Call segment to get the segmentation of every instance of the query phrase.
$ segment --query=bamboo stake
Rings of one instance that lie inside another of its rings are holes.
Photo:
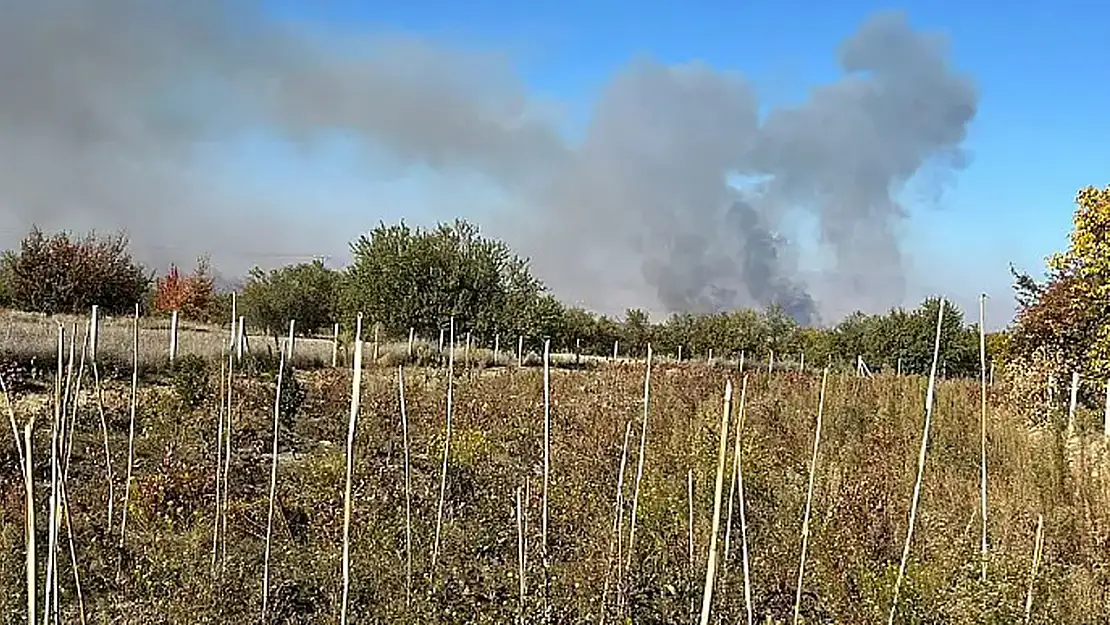
[[[119,548],[123,549],[125,538],[132,479],[133,479],[135,425],[137,408],[139,329],[139,306],[137,303],[134,308],[133,329],[133,363],[130,403],[130,416],[128,446],[128,455],[122,518],[121,524]]]
[[[981,581],[985,583],[987,578],[988,538],[988,528],[987,439],[987,379],[985,325],[985,306],[986,294],[980,294],[980,308],[979,331],[981,380],[980,381],[980,421],[980,445],[981,449],[980,470],[980,500],[981,534],[980,548],[981,554]]]
[[[550,584],[550,567],[551,563],[548,540],[549,512],[549,494],[551,459],[551,405],[550,382],[550,340],[545,338],[543,360],[544,432],[542,514],[542,549],[544,569],[544,603],[545,623],[549,623],[551,618],[551,607],[549,598]]]
[[[178,328],[179,314],[177,310],[173,310],[171,318],[171,322],[169,342],[169,361],[171,364],[175,362],[177,353],[178,343]]]
[[[28,477],[26,471],[24,453],[23,448],[20,443],[20,435],[7,386],[1,374],[0,376],[0,392],[3,396],[5,404],[5,410],[7,414],[15,443],[19,457],[21,474],[25,481]]]
[[[224,386],[227,379],[227,370],[232,357],[229,349],[227,359],[221,358],[219,389],[220,403],[217,418],[217,427],[216,454],[214,466],[215,470],[215,486],[213,538],[211,553],[211,564],[213,576],[215,575],[219,541],[222,497],[222,483],[221,479],[222,469],[222,457],[224,426],[224,413],[226,401],[226,395]]]
[[[518,486],[515,493],[516,503],[516,517],[518,544],[518,571],[519,593],[519,613],[518,622],[523,624],[525,616],[526,580],[525,563],[525,550],[523,516],[523,512],[522,493],[523,487]]]
[[[687,479],[688,511],[688,562],[692,575],[694,566],[694,514],[693,491],[693,473],[692,469],[688,469]]]
[[[86,625],[86,618],[85,607],[76,554],[73,528],[71,519],[67,488],[65,478],[61,483],[61,492],[63,508],[63,514],[65,522],[67,534],[67,539],[72,570],[74,577],[75,591],[78,602],[79,618],[81,625]]]
[[[739,510],[740,520],[743,574],[744,578],[744,590],[747,625],[753,625],[753,609],[749,565],[746,517],[746,504],[743,474],[743,464],[739,460],[736,464],[737,472]],[[739,421],[738,428],[742,431],[745,424],[745,417],[746,391],[748,379],[745,375],[742,384]],[[741,449],[737,449],[737,454],[742,455]]]
[[[624,501],[623,493],[625,473],[631,432],[632,420],[627,421],[618,473],[617,491],[615,496],[614,513],[614,519],[610,541],[605,583],[602,598],[602,611],[604,615],[607,604],[608,590],[612,573],[613,560],[615,547],[618,572],[622,561],[622,540]]]
[[[345,476],[343,542],[342,565],[343,588],[341,612],[341,625],[347,625],[350,581],[350,529],[352,506],[352,483],[354,463],[354,450],[357,421],[360,407],[362,368],[362,313],[357,316],[352,373],[352,385],[346,454],[346,471]]]
[[[518,338],[517,363],[518,367],[523,366],[523,335],[519,335]]]
[[[36,619],[36,583],[37,577],[36,566],[37,558],[35,540],[35,518],[33,485],[32,438],[34,423],[34,417],[24,425],[23,434],[24,441],[23,445],[24,453],[25,510],[26,577],[27,589],[27,621],[29,625],[35,625]]]
[[[634,485],[628,544],[628,554],[626,566],[626,571],[630,569],[634,551],[634,543],[639,497],[643,475],[646,447],[646,439],[649,410],[650,388],[650,380],[652,360],[652,350],[649,342],[647,349],[647,354],[644,383],[643,410],[638,458],[637,463],[637,470]]]
[[[92,305],[91,309],[90,330],[90,357],[93,362],[97,361],[99,329],[99,309],[98,305]]]
[[[277,481],[279,442],[279,432],[282,386],[287,359],[292,360],[293,343],[295,320],[289,320],[289,336],[280,353],[273,414],[272,449],[272,457],[264,561],[262,609],[262,623],[267,623],[268,609],[271,548]]]
[[[808,548],[808,543],[810,532],[810,520],[815,483],[820,439],[821,440],[823,412],[828,376],[828,367],[823,374],[817,415],[816,428],[812,452],[805,510],[803,519],[802,532],[802,543],[794,608],[793,619],[794,625],[798,625],[800,618],[800,607],[804,576],[804,572]]]
[[[227,370],[228,376],[226,387],[227,394],[224,421],[225,434],[224,438],[222,487],[221,491],[222,499],[220,506],[220,569],[222,574],[226,567],[227,526],[230,490],[229,486],[233,416],[233,396],[234,368],[236,361],[234,353],[229,352],[229,357]]]
[[[332,347],[331,358],[331,365],[333,368],[338,366],[339,335],[340,323],[335,323],[333,327]]]
[[[925,421],[922,434],[921,445],[919,453],[917,473],[912,498],[906,537],[888,619],[888,625],[893,625],[894,619],[897,612],[898,603],[908,561],[917,514],[928,446],[933,411],[943,318],[946,301],[941,297],[939,304],[934,349],[926,400],[925,413]]]
[[[236,339],[236,357],[237,361],[241,361],[243,357],[244,348],[246,340],[245,320],[245,316],[240,316],[239,318]]]
[[[60,323],[57,327],[58,334],[57,343],[57,363],[55,383],[54,408],[51,426],[50,452],[51,456],[51,474],[48,519],[48,542],[47,565],[44,593],[44,606],[43,623],[51,622],[56,594],[52,591],[56,585],[55,575],[57,540],[57,519],[59,504],[58,486],[59,482],[57,457],[58,453],[58,437],[60,428],[62,395],[62,379],[65,329]]]
[[[63,467],[63,483],[68,479],[69,468],[72,455],[73,443],[73,435],[76,425],[83,379],[85,372],[85,365],[88,353],[88,345],[92,329],[88,326],[82,338],[82,348],[80,354],[79,365],[74,384],[72,407],[65,435],[66,443],[65,461]],[[71,364],[73,356],[73,345],[71,341]],[[73,335],[76,336],[76,330]]]
[[[398,387],[404,452],[404,476],[405,482],[406,514],[406,605],[411,607],[412,581],[413,572],[412,565],[412,532],[411,493],[410,447],[408,422],[404,382],[404,366],[398,366]]]
[[[408,354],[408,358],[411,362],[414,353],[415,331],[414,327],[410,327],[407,352]]]
[[[731,409],[733,388],[731,379],[726,382],[723,408],[719,434],[718,465],[715,483],[713,521],[702,602],[700,624],[705,625],[709,623],[714,586],[716,575],[718,556],[717,544],[720,528],[723,486],[728,447],[728,431]]]
[[[91,366],[94,378],[94,390],[101,429],[104,451],[107,485],[107,534],[111,534],[114,506],[114,474],[111,459],[108,430],[103,405],[102,387],[96,360],[91,360]]]
[[[693,580],[696,573],[694,563],[694,513],[693,490],[693,474],[692,469],[688,469],[687,478],[688,512],[688,522],[687,526],[688,532],[688,563],[690,579]],[[689,608],[689,618],[692,622],[695,612],[695,597],[691,594]]]
[[[229,350],[234,350],[237,336],[237,320],[239,319],[237,311],[237,294],[233,291],[231,294],[231,306],[230,329],[229,343],[228,344]]]
[[[1031,623],[1033,597],[1036,579],[1039,570],[1043,549],[1043,515],[1038,515],[1038,519],[1036,533],[1032,565],[1030,574],[1025,605],[1025,624]]]
[[[746,393],[748,377],[744,376],[742,383],[739,408],[737,418],[737,426],[734,438],[733,465],[729,495],[725,531],[724,555],[721,566],[722,575],[726,574],[731,552],[731,531],[733,524],[734,498],[739,500],[739,511],[742,539],[746,529],[744,522],[744,500],[741,458],[742,454],[742,435],[745,422]]]
[[[431,566],[433,577],[439,556],[446,491],[447,472],[452,432],[453,405],[454,365],[455,325],[453,316],[450,321],[450,335],[451,347],[448,357],[448,377],[445,433],[440,486],[435,533],[433,547]]]

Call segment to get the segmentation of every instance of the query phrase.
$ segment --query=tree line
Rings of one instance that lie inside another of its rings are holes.
[[[405,339],[411,332],[434,341],[453,318],[458,336],[469,333],[476,345],[492,346],[499,339],[504,350],[515,349],[517,337],[525,336],[530,350],[548,338],[554,349],[592,355],[644,356],[649,343],[655,352],[672,356],[736,358],[742,353],[750,360],[805,360],[817,367],[828,363],[852,366],[862,357],[870,369],[925,373],[930,367],[939,299],[928,299],[915,309],[893,309],[884,314],[854,313],[831,327],[804,327],[778,307],[699,314],[680,313],[654,321],[645,310],[629,309],[621,316],[607,316],[561,303],[531,272],[528,262],[503,242],[483,236],[475,225],[459,220],[427,228],[382,223],[350,244],[352,263],[338,270],[315,260],[266,270],[253,268],[238,296],[238,309],[252,325],[276,336],[284,331],[290,319],[297,319],[297,330],[304,335],[328,333],[336,322],[349,331],[360,312],[368,328],[375,324],[384,338]],[[129,314],[137,301],[147,314],[168,314],[176,309],[181,317],[202,322],[222,322],[230,317],[231,294],[216,292],[209,262],[202,258],[188,275],[172,265],[162,276],[142,266],[131,255],[124,235],[45,233],[35,227],[18,247],[0,257],[0,306],[48,314],[85,312],[95,303],[107,314]],[[965,322],[961,310],[946,302],[941,355],[948,376],[979,375],[978,327]]]

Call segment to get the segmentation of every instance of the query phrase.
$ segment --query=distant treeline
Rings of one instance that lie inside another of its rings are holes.
[[[650,343],[655,352],[672,356],[736,358],[743,352],[749,360],[799,360],[803,353],[810,366],[854,366],[860,356],[873,371],[900,368],[905,372],[926,373],[931,363],[939,299],[929,299],[913,310],[896,309],[881,315],[854,314],[829,328],[802,327],[778,307],[707,314],[678,314],[654,322],[644,310],[630,309],[619,319],[562,304],[532,275],[528,263],[503,242],[483,237],[475,226],[462,220],[428,229],[382,224],[351,244],[353,263],[338,271],[315,261],[265,271],[255,267],[238,297],[238,309],[253,325],[276,335],[285,331],[289,319],[296,319],[299,334],[327,333],[338,322],[349,335],[360,312],[366,329],[376,327],[384,337],[406,339],[410,331],[434,342],[453,317],[458,338],[469,333],[476,344],[491,346],[499,339],[504,350],[515,350],[518,337],[525,336],[529,350],[549,338],[554,349],[608,357],[616,347],[621,356],[643,356]],[[173,267],[159,277],[131,258],[126,237],[89,234],[79,238],[65,232],[48,235],[35,228],[23,240],[19,249],[6,253],[0,263],[0,305],[44,313],[85,313],[95,303],[109,314],[129,314],[137,301],[148,314],[165,314],[176,309],[185,319],[220,323],[230,317],[230,294],[216,294],[208,262],[202,258],[188,275]],[[946,303],[940,356],[948,376],[979,375],[978,326],[965,324],[962,312]],[[992,336],[989,357],[993,357],[998,337]]]

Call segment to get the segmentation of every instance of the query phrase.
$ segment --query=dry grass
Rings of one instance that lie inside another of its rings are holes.
[[[413,367],[405,373],[410,445],[413,566],[412,602],[406,606],[406,496],[396,368],[379,367],[365,373],[352,494],[350,622],[513,623],[521,609],[515,493],[525,480],[529,592],[524,610],[530,623],[542,613],[540,516],[543,445],[543,385],[541,371],[508,367],[472,375],[457,369],[453,434],[439,570],[432,580],[429,566],[439,489],[446,381],[443,370]],[[986,583],[980,580],[978,516],[979,400],[977,382],[941,382],[917,528],[897,623],[1013,623],[1023,618],[1037,515],[1044,514],[1044,552],[1035,586],[1032,623],[1102,623],[1109,612],[1110,477],[1099,426],[1081,409],[1076,430],[1088,439],[1065,442],[1063,413],[1053,413],[1049,426],[1031,428],[1002,395],[989,397],[990,556]],[[216,383],[212,372],[208,401],[189,409],[170,385],[142,384],[135,440],[135,482],[127,543],[122,551],[103,533],[106,504],[99,422],[86,395],[78,419],[70,491],[81,572],[91,623],[216,623],[256,621],[260,607],[275,387],[271,372],[237,379],[231,467],[226,571],[216,578],[210,571]],[[801,614],[808,623],[871,623],[885,619],[901,553],[922,425],[925,382],[915,377],[831,375],[828,384]],[[622,597],[634,623],[688,622],[691,597],[700,597],[702,580],[689,567],[687,474],[694,476],[695,559],[701,571],[710,541],[722,390],[732,370],[657,362],[652,379],[651,411],[634,558]],[[550,599],[558,623],[597,622],[609,563],[616,485],[627,422],[640,423],[644,365],[638,362],[551,373]],[[339,565],[350,374],[342,369],[296,373],[305,402],[282,415],[270,601],[275,623],[337,622],[343,589]],[[792,614],[820,376],[758,372],[748,382],[742,438],[747,528],[755,621],[787,622]],[[7,435],[0,446],[0,622],[21,623],[24,599],[22,482],[16,448]],[[713,605],[713,615],[735,623],[745,616],[740,554],[734,550]],[[113,459],[125,461],[128,383],[113,379],[105,391]],[[20,421],[51,410],[42,395],[22,394],[14,402]],[[34,474],[40,486],[49,473],[46,429],[37,429]],[[76,613],[67,565],[61,557],[62,603],[71,618]]]
[[[0,315],[0,358],[23,362],[52,363],[55,356],[58,324],[62,324],[69,330],[76,326],[80,337],[84,333],[89,318],[70,315],[46,316],[15,311],[2,311]],[[400,364],[436,365],[447,353],[440,355],[437,342],[417,339],[410,359],[408,341],[383,341],[376,348],[372,340],[364,340],[363,354],[364,365],[394,367]],[[178,357],[193,355],[213,361],[225,352],[229,341],[229,328],[182,321],[178,333]],[[168,363],[171,328],[169,318],[145,317],[140,320],[140,366],[145,372],[161,369]],[[129,362],[132,348],[131,321],[129,317],[102,317],[98,345],[98,358],[113,362]],[[491,347],[472,345],[468,351],[461,340],[455,350],[455,359],[460,371],[517,364],[515,344],[495,355]],[[301,369],[330,365],[333,345],[331,337],[297,338],[295,362]],[[280,351],[272,337],[251,332],[248,319],[247,352],[275,359]],[[558,367],[593,366],[607,360],[600,357],[567,353],[554,353],[551,364]],[[523,365],[531,367],[542,366],[542,356],[535,351],[525,351]],[[340,338],[339,363],[349,367],[352,358],[350,348]]]

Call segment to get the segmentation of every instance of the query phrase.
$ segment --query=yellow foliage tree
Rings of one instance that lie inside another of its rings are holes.
[[[1110,377],[1110,186],[1105,188],[1087,187],[1078,191],[1068,250],[1048,257],[1049,278],[1046,284],[1038,287],[1034,297],[1019,313],[1014,333],[1014,346],[1020,354],[1031,355],[1035,353],[1057,363],[1065,376],[1074,370],[1098,377]]]

